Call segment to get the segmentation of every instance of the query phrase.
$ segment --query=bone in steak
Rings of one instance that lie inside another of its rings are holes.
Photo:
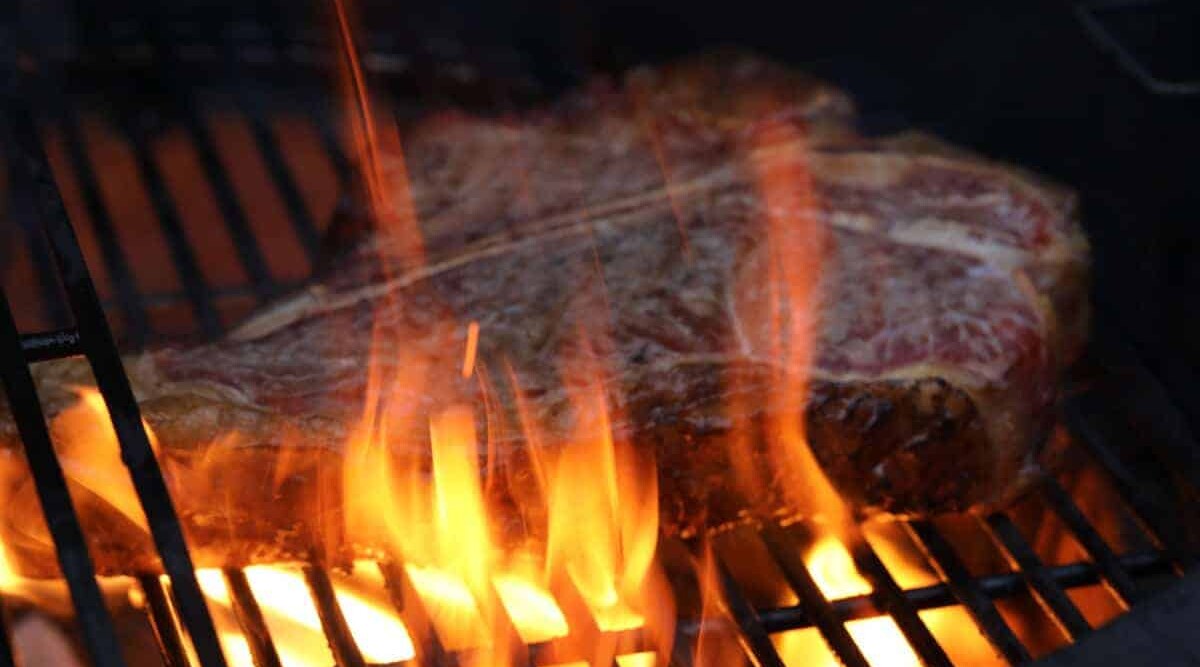
[[[199,564],[270,560],[314,548],[346,553],[334,528],[341,501],[340,450],[361,413],[371,332],[376,329],[387,371],[423,373],[423,383],[395,400],[414,414],[479,389],[460,375],[467,321],[479,322],[478,367],[490,377],[501,412],[511,414],[510,366],[552,448],[567,431],[567,402],[558,360],[590,355],[604,374],[617,430],[657,460],[663,530],[687,534],[741,520],[803,513],[782,495],[785,479],[754,444],[746,462],[765,482],[750,490],[733,480],[730,440],[737,424],[758,434],[781,361],[772,351],[772,257],[763,224],[768,214],[797,218],[783,233],[819,265],[817,322],[808,404],[802,405],[813,452],[840,492],[859,508],[919,514],[1003,503],[1016,492],[1052,421],[1059,371],[1080,349],[1086,328],[1087,249],[1070,193],[1020,170],[987,161],[916,134],[875,140],[855,134],[852,103],[838,90],[757,58],[724,54],[630,74],[620,86],[595,84],[543,112],[514,120],[442,114],[405,131],[404,161],[425,243],[426,265],[395,273],[383,272],[375,258],[393,253],[391,236],[366,233],[310,287],[261,311],[223,340],[199,346],[160,349],[126,359],[145,419],[152,426]],[[78,487],[98,570],[156,568],[148,539]],[[27,476],[10,481],[4,534],[27,574],[46,573],[48,536],[27,520],[37,503]],[[518,532],[538,523],[521,512],[522,480],[531,475],[518,431],[492,424],[497,466],[509,479],[491,502],[508,509]],[[39,364],[36,379],[52,413],[75,401],[73,387],[92,382],[81,360]],[[800,177],[769,212],[762,176],[780,168]],[[395,436],[393,448],[428,447],[425,431]],[[10,452],[20,444],[9,419],[2,419],[0,437]],[[585,350],[581,332],[599,342]]]

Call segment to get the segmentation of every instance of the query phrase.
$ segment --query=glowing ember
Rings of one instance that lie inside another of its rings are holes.
[[[871,585],[860,576],[847,549],[836,537],[827,536],[818,540],[805,557],[806,564],[818,586],[826,598],[831,600],[871,593]]]
[[[457,650],[486,645],[487,641],[483,616],[473,594],[462,580],[444,571],[431,568],[424,568],[409,564],[406,571],[415,589],[428,609],[431,620],[443,643],[448,649]]]
[[[528,580],[508,575],[501,575],[493,579],[499,597],[523,642],[530,644],[566,636],[568,632],[568,625],[564,614],[548,591]]]
[[[862,651],[864,656],[871,665],[878,667],[919,667],[921,663],[896,624],[892,617],[883,616],[851,621],[846,624],[847,629]]]
[[[654,667],[657,663],[657,655],[653,652],[642,652],[617,656],[616,661],[618,667]]]
[[[302,575],[296,572],[276,567],[255,566],[245,569],[246,577],[284,664],[297,667],[329,664],[327,643],[316,607]],[[383,600],[373,600],[335,584],[335,598],[351,631],[352,638],[364,657],[371,662],[388,663],[411,659],[415,654],[412,641],[403,622],[389,610]],[[252,665],[245,640],[230,612],[232,602],[229,590],[222,574],[218,569],[197,569],[197,578],[203,592],[210,602],[219,605],[213,615],[221,634],[222,645],[232,664]],[[238,659],[244,653],[247,660]]]
[[[806,563],[815,580],[825,597],[832,600],[870,593],[872,589],[869,583],[858,574],[850,554],[839,540],[831,536],[826,536],[818,541],[810,550],[806,557]],[[902,667],[921,664],[893,619],[887,616],[850,621],[845,626],[869,662],[876,667]]]
[[[471,321],[468,326],[466,346],[461,374],[464,379],[471,377],[474,372],[479,338],[479,324],[475,321]]]

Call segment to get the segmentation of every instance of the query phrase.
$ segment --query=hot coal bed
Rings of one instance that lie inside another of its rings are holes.
[[[829,596],[801,556],[814,537],[803,524],[734,532],[713,547],[720,612],[713,618],[682,615],[675,629],[675,661],[686,665],[706,632],[732,636],[750,665],[807,664],[819,652],[848,665],[872,664],[873,656],[851,631],[856,621],[888,616],[922,665],[971,664],[974,655],[929,612],[955,610],[954,633],[973,634],[999,664],[1192,664],[1198,657],[1188,632],[1200,622],[1200,582],[1195,575],[1200,451],[1189,433],[1196,422],[1196,344],[1194,238],[1169,222],[1196,201],[1180,178],[1199,145],[1185,53],[1140,52],[1136,28],[1151,19],[1108,5],[1008,6],[978,14],[943,6],[909,13],[880,7],[800,8],[788,16],[752,6],[630,8],[601,3],[571,10],[535,5],[501,8],[460,4],[439,10],[367,6],[362,59],[375,91],[388,97],[398,118],[439,105],[518,110],[590,75],[728,42],[743,43],[817,72],[857,94],[870,131],[926,126],[991,155],[1029,164],[1080,188],[1097,261],[1093,346],[1072,379],[1063,408],[1063,464],[1013,510],[987,516],[901,521],[891,525],[923,560],[930,579],[899,571],[866,527],[849,536],[848,555],[870,590]],[[0,311],[0,369],[74,609],[55,617],[77,653],[94,664],[221,665],[226,660],[117,352],[166,341],[215,337],[252,308],[298,284],[323,261],[323,234],[333,218],[357,214],[356,166],[339,139],[340,109],[331,91],[339,56],[327,9],[262,2],[228,7],[115,5],[107,8],[30,6],[3,18],[4,127],[9,215],[4,235],[5,296]],[[86,356],[108,407],[169,581],[149,573],[136,579],[137,603],[107,597],[95,577],[28,365],[73,355]],[[369,665],[337,594],[340,575],[314,560],[297,568],[336,665]],[[245,571],[221,573],[252,665],[285,665]],[[372,563],[397,614],[411,630],[432,623],[408,573],[395,562]],[[7,595],[0,664],[14,664],[12,633],[45,610],[19,596]],[[570,632],[621,646],[622,658],[647,650],[638,630],[608,631],[592,626]],[[556,665],[585,660],[552,641],[532,643],[521,655],[529,664]],[[432,631],[416,652],[421,664],[468,663]],[[695,598],[696,575],[685,570],[671,578],[678,600]],[[674,541],[659,547],[685,565],[700,546]],[[1150,3],[1162,27],[1181,23],[1173,3]],[[789,594],[781,598],[747,574],[768,569]],[[798,648],[806,631],[818,649]]]

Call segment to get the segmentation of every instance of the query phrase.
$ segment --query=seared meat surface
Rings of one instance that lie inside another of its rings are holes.
[[[612,406],[613,429],[657,464],[662,526],[669,533],[692,533],[752,518],[764,519],[805,513],[784,491],[799,480],[773,466],[763,444],[782,378],[795,378],[808,399],[788,408],[802,414],[813,453],[840,493],[857,508],[920,514],[1005,503],[1021,486],[1025,469],[1052,423],[1059,371],[1076,355],[1085,337],[1087,253],[1071,194],[1023,171],[981,159],[918,135],[869,140],[855,134],[852,102],[838,90],[768,62],[726,55],[631,73],[620,85],[596,84],[547,110],[515,119],[439,115],[404,133],[404,155],[390,155],[384,168],[422,231],[422,261],[399,234],[366,232],[306,289],[264,309],[223,340],[194,347],[161,349],[128,358],[127,365],[200,564],[276,559],[313,548],[348,553],[339,531],[342,496],[364,491],[342,487],[341,452],[363,414],[369,363],[390,379],[389,409],[405,415],[388,445],[402,454],[429,449],[425,415],[450,403],[491,404],[494,418],[480,416],[482,465],[506,481],[487,486],[508,534],[538,533],[537,504],[522,497],[534,483],[513,396],[519,387],[547,448],[570,447],[569,368],[591,368]],[[99,570],[155,568],[148,539],[100,500],[77,488]],[[24,571],[38,575],[47,567],[45,529],[29,526],[33,484],[14,475],[2,531]],[[52,413],[75,402],[75,387],[90,383],[84,363],[69,360],[37,366],[37,380]],[[460,374],[469,322],[478,322],[477,372],[468,380]],[[0,435],[10,453],[20,442],[7,418]],[[734,469],[751,471],[757,486],[735,480]]]

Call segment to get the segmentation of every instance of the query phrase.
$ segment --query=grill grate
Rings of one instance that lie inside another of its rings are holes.
[[[205,107],[173,70],[188,67],[160,20],[143,25],[150,37],[149,75],[168,92],[173,118],[183,129],[219,211],[247,283],[215,286],[205,274],[179,202],[142,118],[127,109],[115,111],[120,138],[132,153],[136,170],[170,254],[179,289],[154,292],[139,285],[129,249],[122,246],[80,118],[66,81],[51,71],[21,71],[16,53],[6,53],[5,120],[14,183],[34,193],[34,222],[27,231],[44,303],[58,303],[60,283],[69,307],[45,306],[46,322],[59,327],[20,336],[6,292],[0,298],[0,371],[68,582],[87,650],[96,665],[123,665],[114,625],[99,591],[82,532],[52,448],[28,364],[82,354],[91,362],[170,580],[147,574],[137,579],[164,664],[175,667],[191,665],[190,649],[204,666],[225,664],[174,510],[141,424],[136,404],[41,141],[30,100],[45,109],[67,152],[64,167],[76,184],[112,291],[109,312],[119,314],[123,341],[134,348],[161,338],[151,312],[158,306],[187,305],[202,336],[218,336],[226,320],[220,304],[235,296],[262,302],[288,286],[272,272],[248,211],[221,159],[222,145],[209,128]],[[907,521],[903,526],[940,575],[940,584],[903,588],[862,531],[850,536],[851,557],[871,585],[872,593],[832,600],[825,597],[802,560],[803,526],[763,528],[758,534],[799,602],[791,607],[756,607],[730,570],[718,560],[717,571],[725,606],[743,646],[756,665],[786,665],[772,638],[787,631],[815,627],[838,660],[851,667],[870,664],[847,628],[847,621],[890,615],[924,665],[951,665],[951,658],[920,612],[960,604],[1007,664],[1029,663],[1035,654],[998,608],[1004,600],[1029,593],[1071,642],[1084,638],[1093,628],[1068,592],[1102,583],[1126,609],[1145,597],[1147,580],[1176,577],[1195,562],[1165,510],[1132,479],[1119,458],[1077,413],[1072,423],[1090,454],[1109,475],[1159,546],[1117,554],[1059,481],[1047,475],[1037,494],[1083,548],[1090,560],[1059,564],[1045,563],[1010,514],[1000,513],[980,519],[984,531],[1015,566],[1013,572],[976,575],[934,521]],[[307,197],[270,118],[268,91],[238,73],[246,50],[230,36],[212,51],[232,76],[235,110],[248,125],[253,141],[286,212],[288,226],[310,265],[319,259],[319,214]],[[455,664],[458,658],[444,646],[406,570],[393,558],[377,565],[394,606],[412,631],[427,642],[416,648],[420,664]],[[301,569],[337,665],[367,665],[342,612],[328,571],[313,559]],[[244,571],[229,568],[221,573],[255,666],[274,667],[282,662]],[[317,104],[309,120],[341,191],[350,183],[351,163],[338,145],[331,109]],[[290,76],[301,64],[329,63],[307,48],[278,48],[312,41],[277,35],[266,49]],[[648,648],[639,630],[605,633],[595,626],[571,632],[635,651]],[[556,664],[575,659],[552,641],[525,648],[529,665]],[[680,621],[677,643],[680,647],[706,630],[697,620]],[[113,44],[95,46],[106,61],[121,62],[125,51]],[[0,665],[15,664],[6,631],[0,634]],[[394,65],[395,59],[375,57],[366,61]],[[686,650],[675,651],[685,665]]]

